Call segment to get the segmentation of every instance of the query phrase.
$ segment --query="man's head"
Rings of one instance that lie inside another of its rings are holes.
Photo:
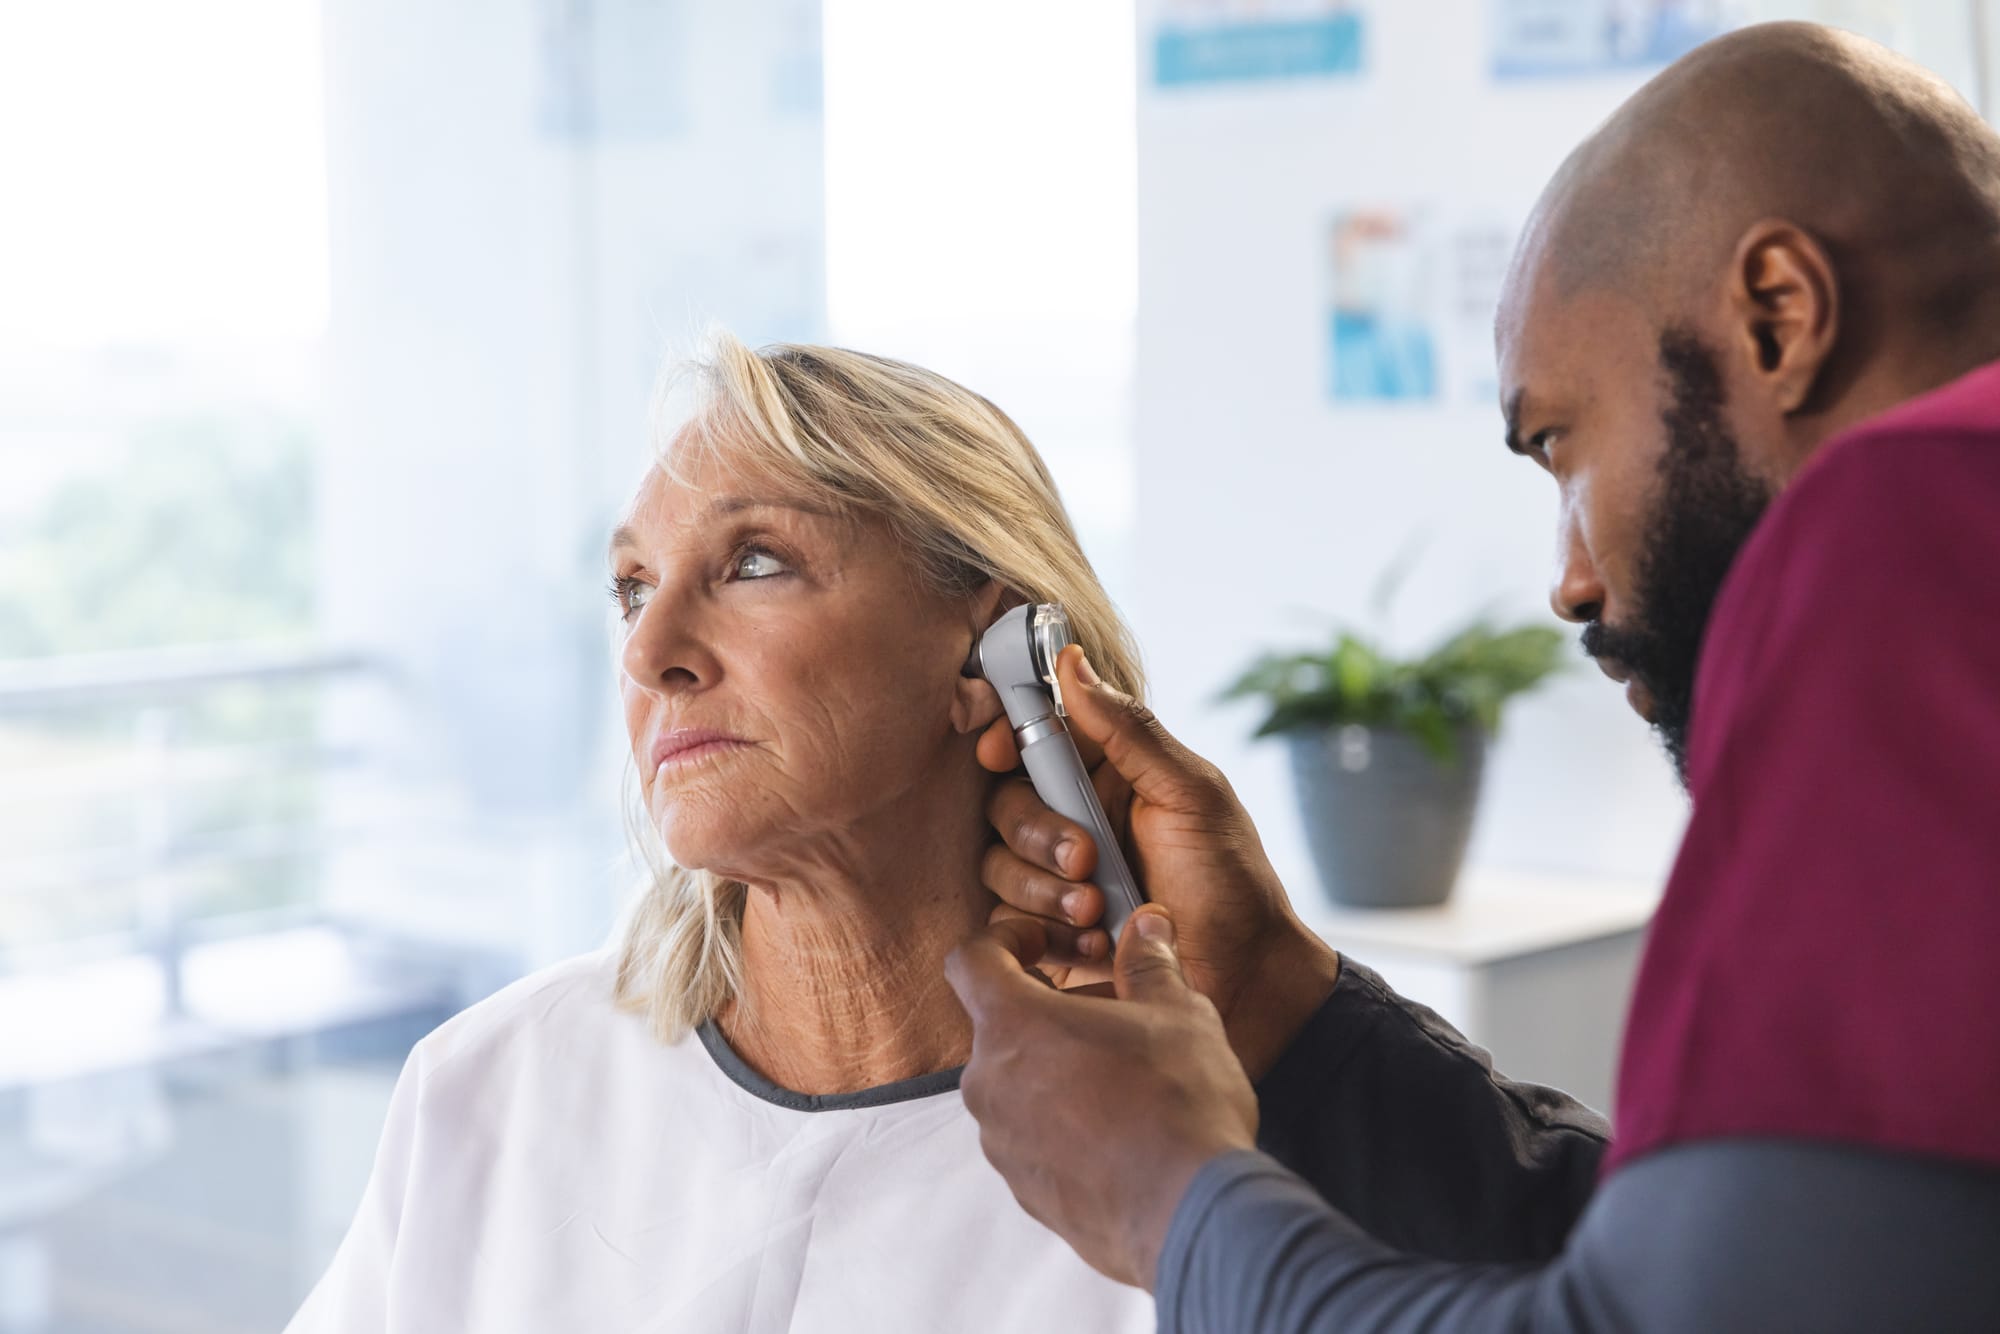
[[[1509,446],[1549,470],[1561,487],[1558,557],[1552,600],[1558,616],[1585,625],[1584,644],[1661,733],[1683,778],[1701,638],[1725,573],[1771,499],[1834,433],[2000,355],[2000,140],[1946,84],[1874,44],[1810,24],[1767,24],[1707,44],[1648,84],[1565,162],[1530,218],[1504,290],[1496,333]]]

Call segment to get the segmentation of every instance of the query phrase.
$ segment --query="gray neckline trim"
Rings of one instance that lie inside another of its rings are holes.
[[[795,1111],[814,1112],[876,1107],[934,1096],[959,1089],[963,1066],[851,1092],[831,1094],[806,1094],[781,1087],[751,1068],[733,1049],[711,1019],[697,1029],[700,1041],[718,1067],[733,1083],[759,1099]]]

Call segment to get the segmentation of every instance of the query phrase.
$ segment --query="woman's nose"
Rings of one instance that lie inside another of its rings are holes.
[[[627,636],[621,655],[622,670],[634,684],[653,693],[680,693],[702,687],[716,676],[714,657],[704,638],[699,613],[692,607],[674,604],[663,587],[640,609]]]

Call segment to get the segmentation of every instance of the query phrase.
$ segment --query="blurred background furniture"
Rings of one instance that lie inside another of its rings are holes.
[[[1378,972],[1401,994],[1432,1009],[1492,1055],[1496,1069],[1511,1078],[1554,1086],[1610,1116],[1613,1110],[1617,1052],[1645,931],[1658,898],[1657,890],[1632,882],[1476,870],[1468,875],[1452,899],[1440,907],[1389,911],[1337,910],[1303,902],[1300,910],[1310,926],[1334,947]]]

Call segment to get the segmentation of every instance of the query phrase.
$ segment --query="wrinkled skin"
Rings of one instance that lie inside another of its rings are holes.
[[[975,634],[992,618],[1001,591],[991,585],[959,599],[923,587],[883,521],[825,512],[812,498],[770,493],[710,452],[672,474],[657,467],[646,478],[613,544],[612,572],[626,606],[621,685],[625,719],[647,809],[677,864],[748,884],[742,927],[745,990],[720,1018],[743,1059],[780,1084],[807,1092],[843,1092],[958,1065],[970,1047],[970,1029],[938,970],[951,945],[986,917],[992,903],[976,876],[988,834],[979,813],[991,780],[973,756],[978,733],[1001,712],[992,687],[960,673]],[[654,739],[675,728],[726,732],[736,743],[654,770]]]

